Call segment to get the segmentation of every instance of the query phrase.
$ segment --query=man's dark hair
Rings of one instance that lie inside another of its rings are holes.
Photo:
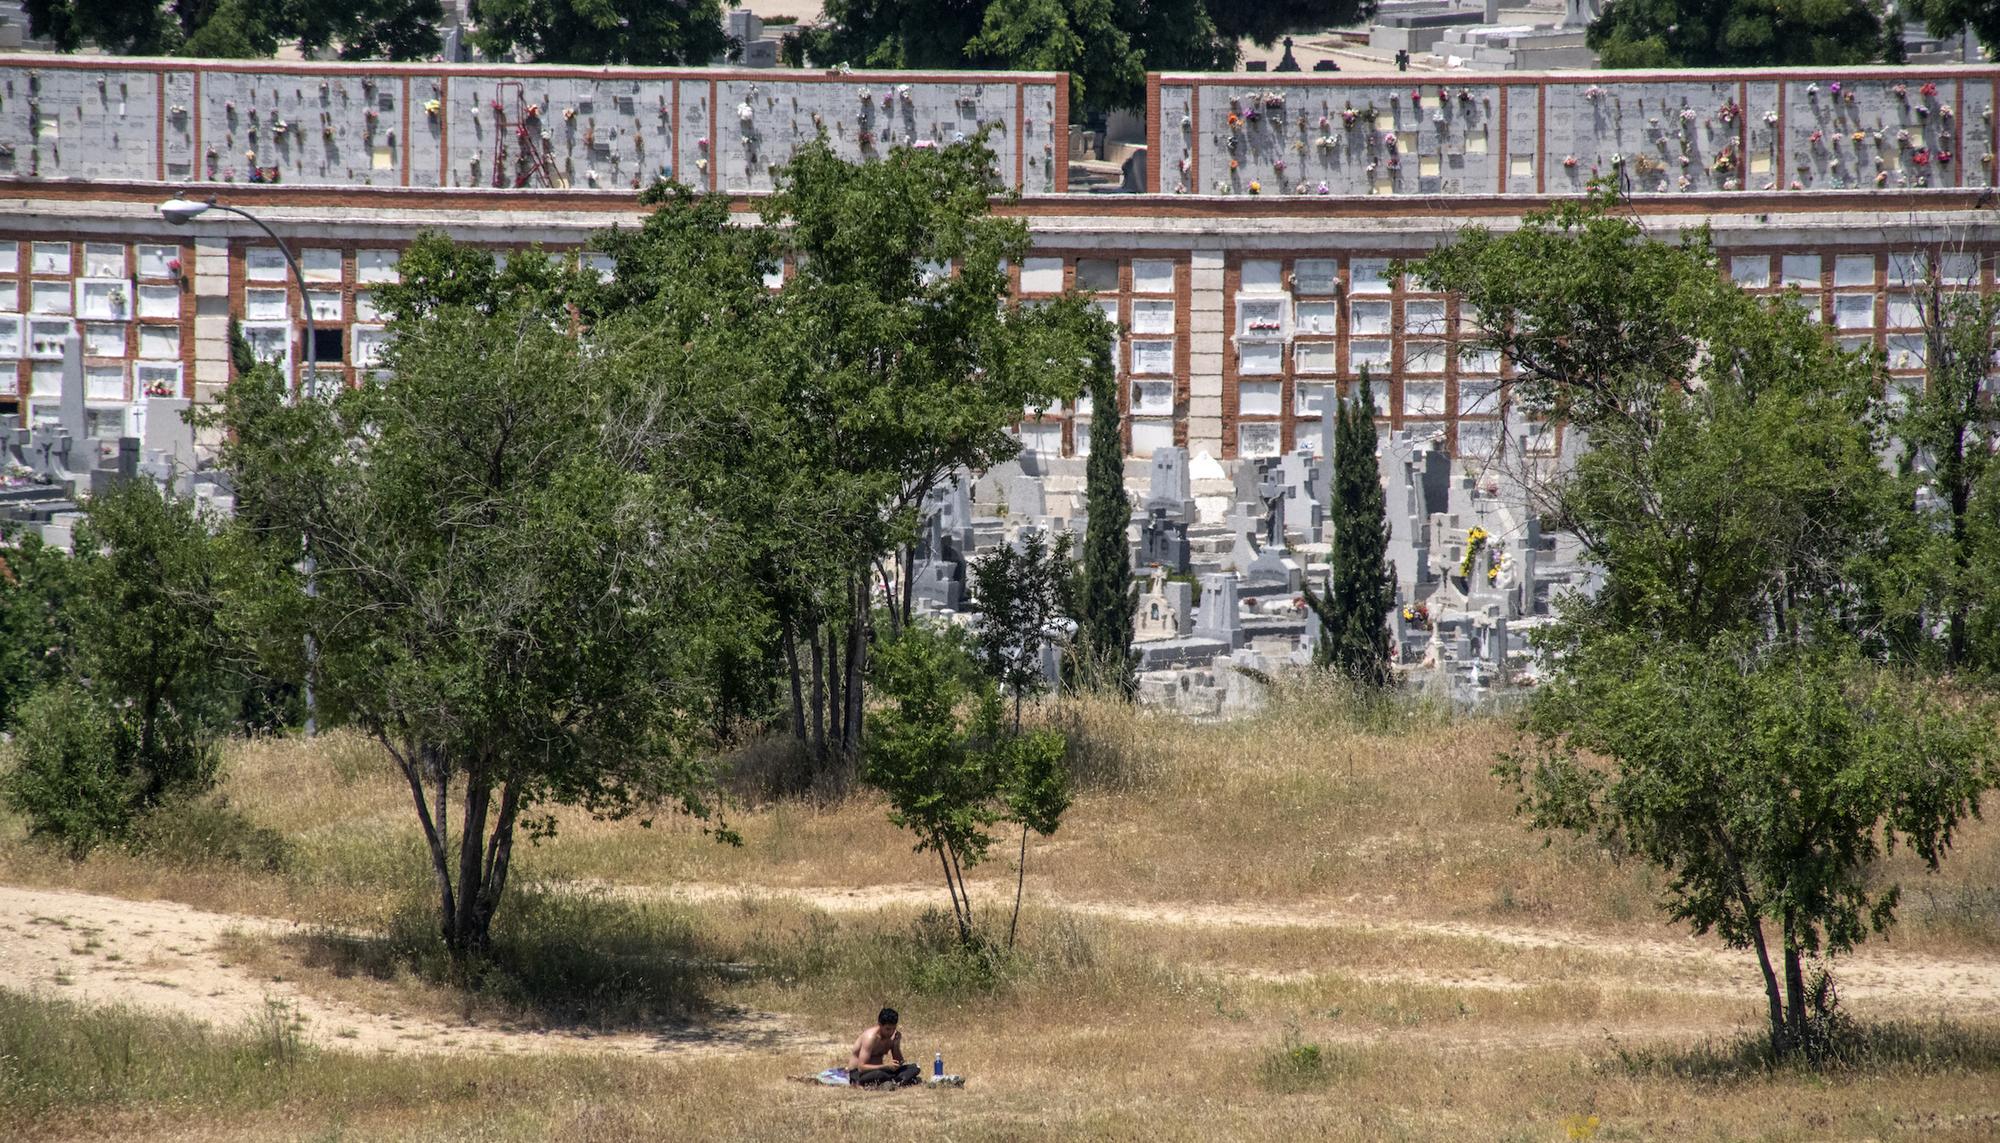
[[[894,1008],[885,1007],[878,1013],[878,1025],[896,1025],[899,1021],[899,1015]]]

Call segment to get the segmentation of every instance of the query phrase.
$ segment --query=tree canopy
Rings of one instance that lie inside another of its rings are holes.
[[[1429,288],[1456,291],[1477,310],[1481,341],[1515,361],[1522,412],[1567,418],[1590,442],[1572,466],[1535,489],[1546,515],[1575,534],[1604,579],[1594,597],[1567,597],[1542,646],[1551,676],[1536,692],[1526,722],[1533,743],[1498,766],[1535,826],[1591,834],[1656,864],[1671,876],[1663,904],[1670,916],[1754,951],[1765,979],[1774,1052],[1816,1049],[1825,994],[1809,986],[1805,958],[1843,950],[1893,922],[1898,891],[1878,878],[1876,857],[1900,843],[1934,866],[1995,777],[1990,711],[1976,692],[1919,676],[1920,660],[1905,641],[1921,568],[1936,557],[1910,481],[1887,464],[1883,378],[1872,356],[1841,351],[1790,299],[1754,299],[1723,279],[1703,230],[1658,241],[1597,196],[1531,216],[1519,231],[1501,236],[1472,228],[1413,268]]]
[[[721,55],[727,45],[720,0],[688,0],[678,3],[661,3],[654,0],[473,0],[470,13],[476,25],[472,39],[481,51],[496,57],[517,51],[538,62],[580,64],[702,65]]]
[[[361,0],[338,4],[323,0],[285,0],[281,3],[258,3],[251,0],[175,0],[167,5],[154,0],[26,0],[31,35],[49,37],[59,51],[75,51],[88,42],[114,54],[241,58],[270,57],[282,43],[293,42],[310,54],[338,44],[341,59],[420,59],[438,52],[441,42],[437,27],[444,19],[440,0]]]
[[[1750,67],[1860,64],[1882,59],[1888,50],[1879,0],[1805,0],[1800,4],[1776,0],[1610,0],[1588,30],[1587,40],[1606,68]]]
[[[986,68],[1070,71],[1075,114],[1142,107],[1146,71],[1231,69],[1238,59],[1238,40],[1246,38],[1268,46],[1287,33],[1347,25],[1372,10],[1372,4],[1350,0],[1290,0],[1275,4],[1250,4],[1226,0],[946,0],[942,4],[911,0],[827,0],[824,25],[802,32],[804,50],[814,63],[879,68]]]

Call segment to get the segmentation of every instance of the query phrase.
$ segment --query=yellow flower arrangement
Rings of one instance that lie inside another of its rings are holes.
[[[1466,547],[1459,569],[1459,574],[1468,577],[1477,554],[1491,536],[1483,527],[1475,526],[1468,531]]]

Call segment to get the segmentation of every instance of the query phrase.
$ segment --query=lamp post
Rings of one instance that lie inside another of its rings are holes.
[[[310,298],[301,268],[288,244],[260,218],[243,209],[218,203],[212,199],[204,202],[177,197],[161,203],[157,208],[162,217],[172,225],[184,226],[210,211],[218,211],[244,218],[256,226],[273,241],[286,261],[300,294],[305,327],[306,377],[317,383],[316,340]],[[306,676],[302,687],[306,711],[305,734],[310,739],[316,733],[316,704],[313,679],[316,673],[317,647],[313,636],[309,630],[305,636]],[[316,562],[310,552],[310,532],[303,536],[301,569],[305,577],[305,593],[308,598],[316,598]],[[290,387],[294,403],[306,388],[295,379]]]
[[[317,376],[316,339],[310,298],[301,268],[288,244],[257,216],[240,208],[219,203],[213,200],[203,201],[175,198],[159,204],[158,211],[165,220],[176,226],[185,225],[209,211],[219,211],[243,218],[256,226],[273,241],[286,261],[300,294],[305,325],[306,377],[316,384]],[[293,398],[305,390],[304,384],[295,380],[292,386]]]

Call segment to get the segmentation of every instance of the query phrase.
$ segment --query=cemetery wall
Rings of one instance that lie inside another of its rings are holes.
[[[1047,73],[826,73],[774,70],[589,68],[424,64],[248,63],[12,56],[0,64],[0,182],[77,180],[214,184],[297,184],[358,188],[568,189],[628,192],[663,176],[732,193],[769,191],[771,169],[822,133],[846,159],[876,158],[894,146],[940,146],[986,129],[1003,183],[1026,194],[1065,192],[1068,172],[1056,143],[1068,119],[1068,78]]]
[[[400,249],[427,227],[506,253],[533,245],[578,252],[594,230],[641,220],[630,185],[666,172],[736,193],[749,218],[776,162],[821,129],[852,158],[991,125],[1002,172],[1023,197],[995,207],[1028,223],[1034,250],[1012,271],[1021,297],[1088,289],[1121,329],[1117,357],[1131,455],[1177,444],[1224,461],[1316,446],[1328,404],[1368,369],[1383,430],[1438,437],[1464,458],[1559,447],[1559,432],[1523,422],[1506,402],[1507,363],[1476,352],[1462,308],[1391,272],[1472,222],[1503,228],[1597,173],[1617,172],[1655,233],[1709,224],[1727,273],[1748,290],[1793,297],[1846,346],[1876,350],[1900,384],[1920,381],[1924,348],[1912,286],[1929,265],[1953,288],[2000,289],[2000,235],[1987,189],[1997,68],[1845,73],[1482,77],[1476,84],[1414,88],[1355,77],[1152,76],[1148,98],[1157,195],[1068,195],[1057,138],[1068,112],[1061,77],[302,64],[298,65],[18,58],[0,69],[0,409],[39,409],[53,400],[61,336],[83,334],[94,424],[108,436],[129,429],[148,390],[209,400],[226,381],[232,319],[259,354],[298,370],[309,306],[321,368],[350,385],[373,375],[383,333],[373,290],[394,277]],[[224,218],[168,227],[154,206],[184,182],[257,213],[294,244],[310,285],[302,303],[274,246],[245,222]],[[1072,465],[1087,445],[1088,404],[1023,419],[1021,435],[1036,452]]]
[[[1721,194],[1738,191],[1938,188],[1996,184],[1994,106],[2000,99],[2000,68],[1962,67],[1720,72],[1631,72],[1467,77],[1464,82],[1423,82],[1432,77],[1244,74],[1150,76],[1152,190],[1158,194],[1272,196],[1563,194],[1579,191],[1591,178],[1612,178],[1631,194]]]

